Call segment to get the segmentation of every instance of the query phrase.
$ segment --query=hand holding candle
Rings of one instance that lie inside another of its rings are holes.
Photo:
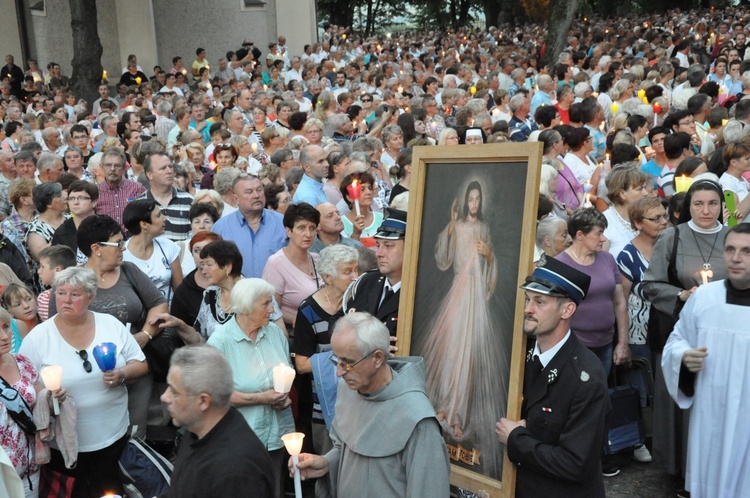
[[[300,470],[296,467],[299,463],[299,455],[301,451],[304,437],[303,433],[295,432],[297,433],[291,433],[281,436],[283,442],[287,451],[292,457],[292,461],[294,468],[294,472],[295,498],[302,498],[301,481]]]
[[[294,369],[282,363],[281,363],[272,369],[273,375],[274,391],[281,393],[289,393],[291,389],[296,373]]]
[[[63,370],[61,366],[46,366],[41,369],[40,374],[44,384],[48,391],[52,392],[59,391],[61,387],[62,376]],[[59,415],[60,412],[58,398],[53,396],[53,409],[55,415]]]
[[[585,201],[583,207],[585,208],[589,208],[593,207],[591,200],[591,195],[592,194],[589,193],[585,194]]]
[[[116,344],[109,342],[101,343],[94,347],[93,354],[97,364],[102,372],[107,372],[113,370],[116,364],[116,352],[117,348]]]
[[[361,216],[359,201],[361,194],[361,186],[357,180],[353,180],[351,184],[346,187],[349,196],[354,202],[357,216]]]

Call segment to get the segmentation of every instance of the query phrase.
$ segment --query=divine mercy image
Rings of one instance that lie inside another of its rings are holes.
[[[434,258],[438,271],[452,273],[452,282],[442,298],[439,310],[423,332],[423,343],[417,346],[425,360],[427,393],[434,406],[451,454],[455,459],[471,465],[471,469],[497,479],[501,476],[502,448],[494,436],[494,422],[504,415],[507,399],[507,381],[498,373],[508,371],[507,355],[502,352],[502,343],[498,335],[498,322],[489,306],[498,280],[498,263],[493,250],[490,227],[483,214],[483,185],[475,179],[469,183],[461,197],[455,197],[450,208],[450,220],[440,233],[434,246]],[[435,289],[441,296],[444,289]]]

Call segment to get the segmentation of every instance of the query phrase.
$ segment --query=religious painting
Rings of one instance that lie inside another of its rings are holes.
[[[503,416],[518,420],[520,414],[525,339],[522,332],[523,312],[523,292],[518,288],[532,269],[532,265],[542,148],[540,143],[520,144],[505,143],[474,146],[421,147],[414,148],[404,266],[397,337],[400,353],[424,357],[426,389],[440,421],[452,466],[451,484],[472,492],[487,491],[491,497],[511,497],[514,493],[515,472],[495,434],[495,424]]]

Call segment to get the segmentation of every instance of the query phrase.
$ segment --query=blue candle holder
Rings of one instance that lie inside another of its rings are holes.
[[[115,343],[107,342],[105,343],[101,343],[94,347],[93,351],[93,355],[101,371],[105,372],[113,370],[116,364],[116,351],[117,347]]]

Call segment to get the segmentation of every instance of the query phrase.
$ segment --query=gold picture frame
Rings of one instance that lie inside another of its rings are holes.
[[[524,299],[519,287],[532,269],[542,152],[542,143],[535,142],[448,146],[414,147],[397,336],[399,354],[425,356],[428,393],[434,405],[447,396],[452,399],[441,403],[459,408],[445,410],[436,405],[451,459],[451,484],[475,493],[483,489],[492,497],[512,498],[515,488],[515,470],[494,433],[494,424],[502,415],[514,420],[520,419],[526,339],[522,331]],[[470,253],[474,248],[449,239],[454,235],[476,243],[477,236],[485,245],[476,245],[477,257]],[[485,303],[481,297],[481,289],[487,290]],[[462,406],[456,398],[467,400]]]

